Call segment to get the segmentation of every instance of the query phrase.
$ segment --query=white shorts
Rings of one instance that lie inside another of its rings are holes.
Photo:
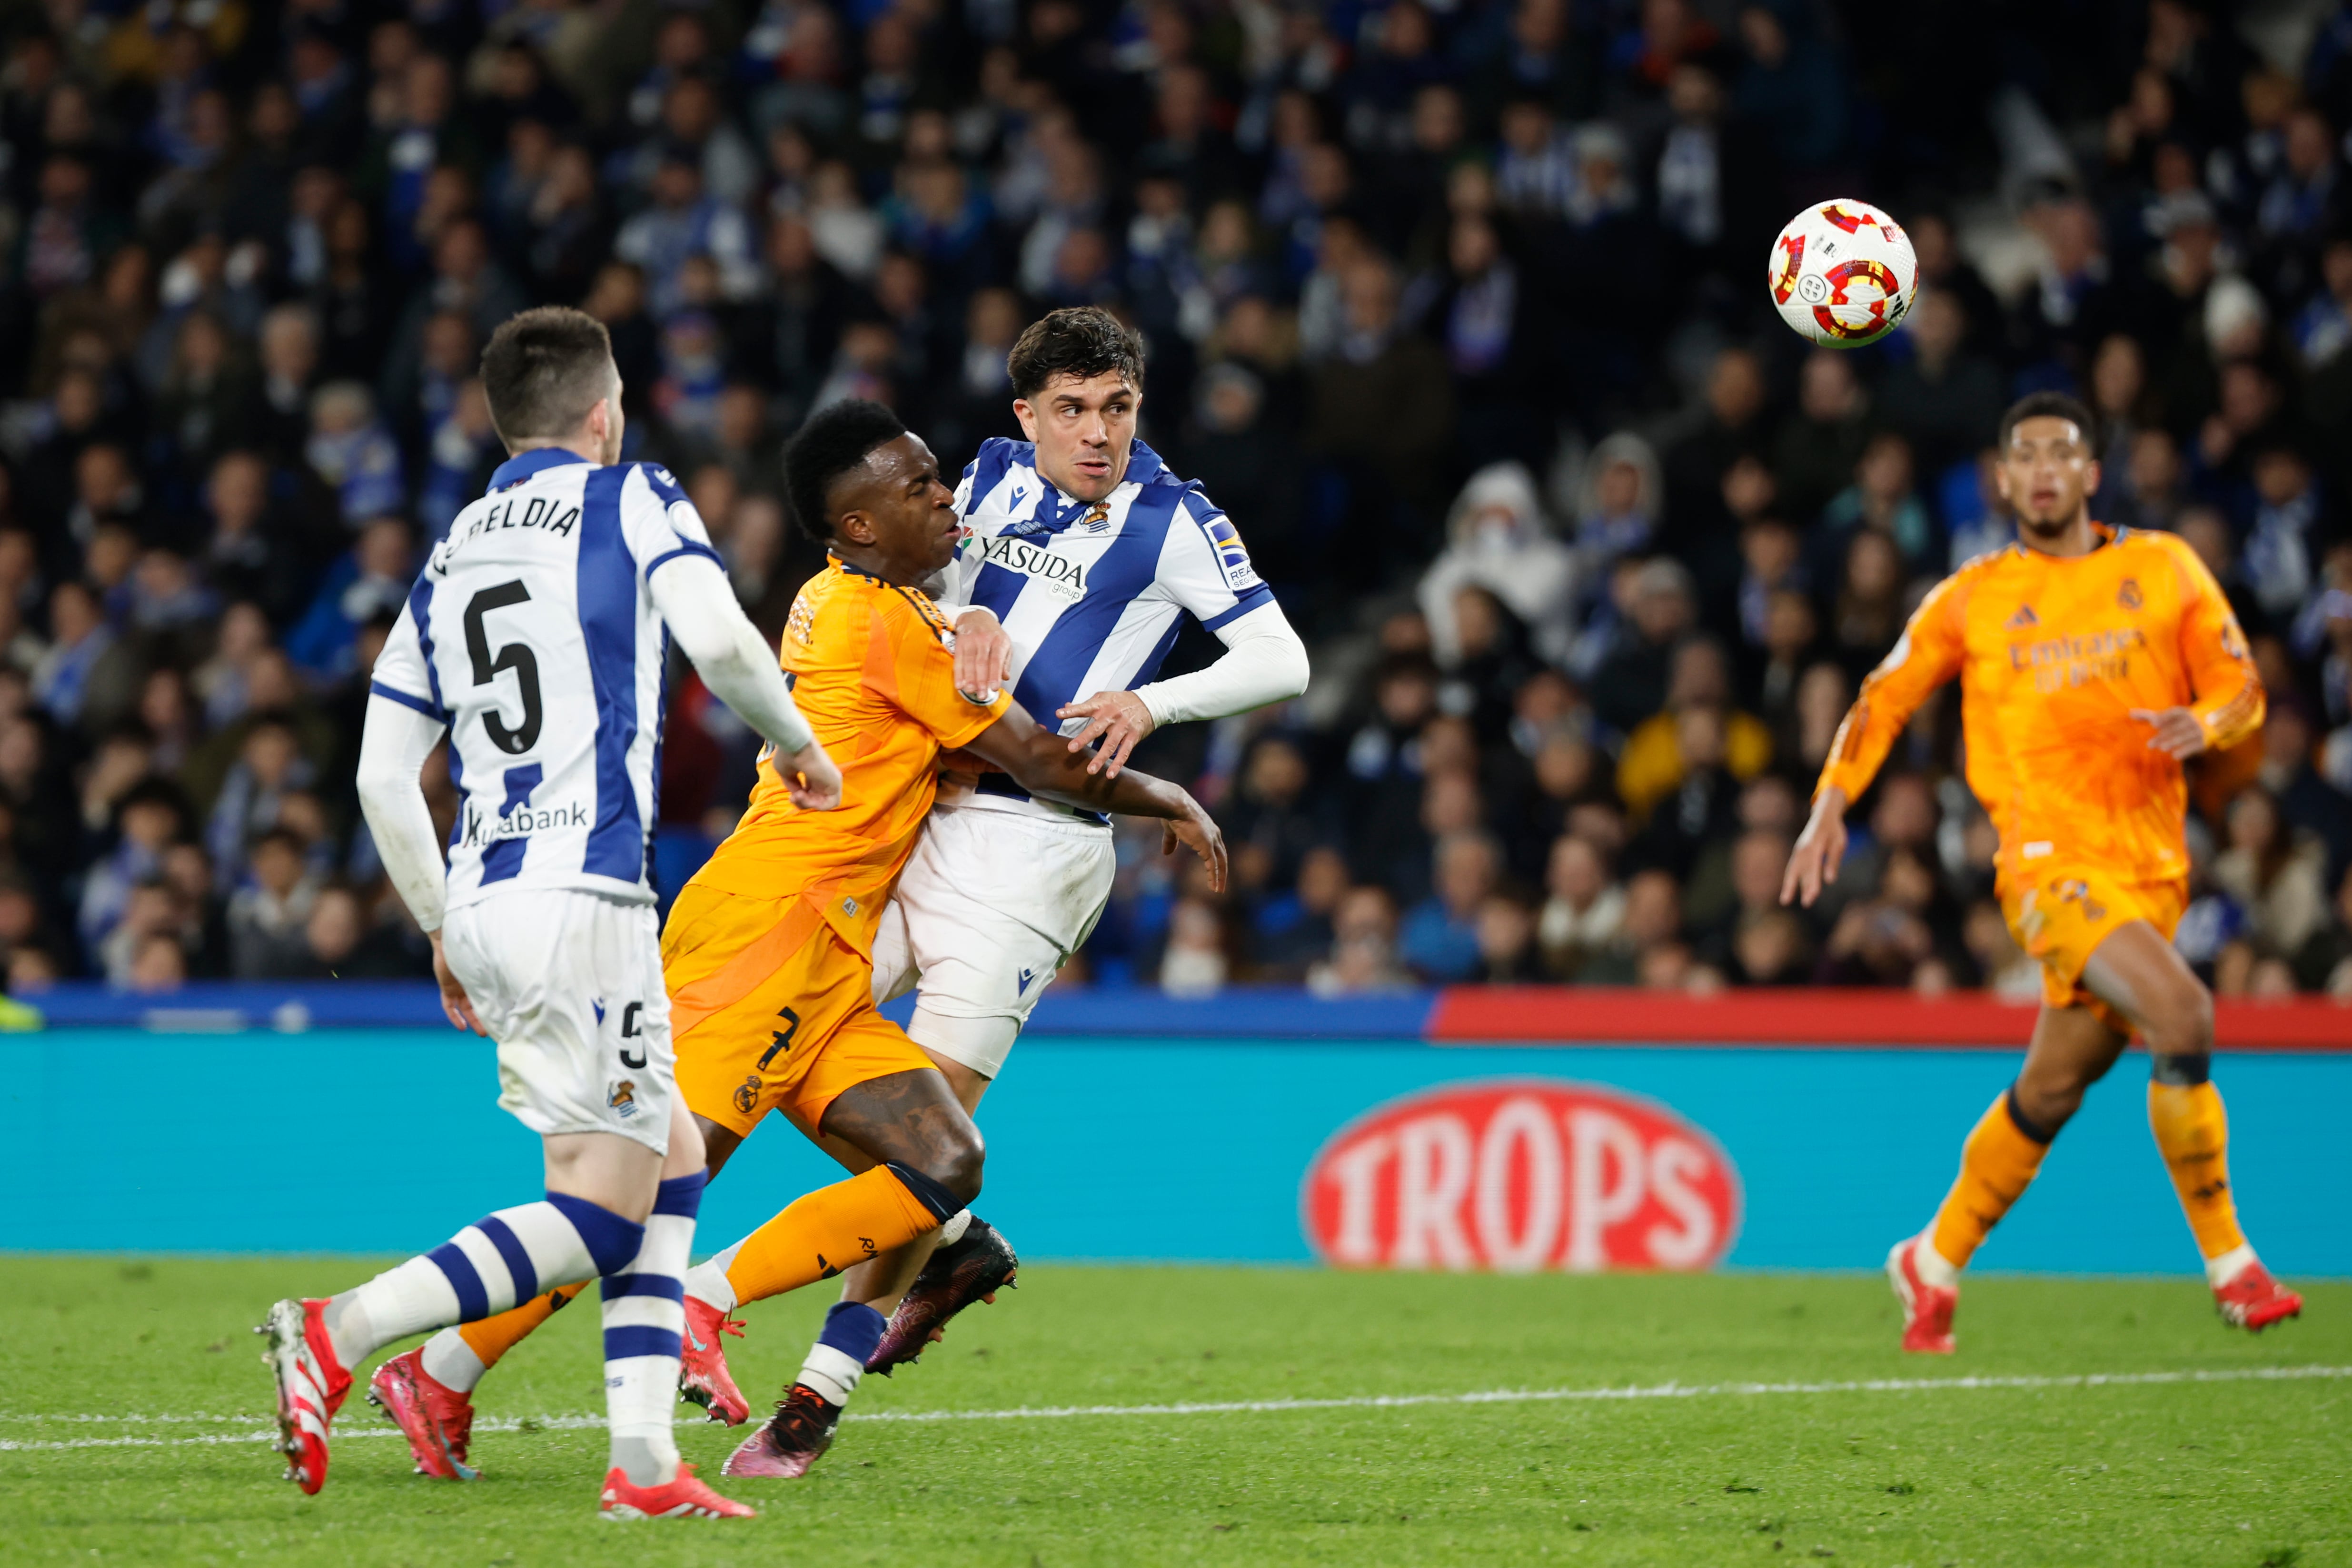
[[[448,911],[443,931],[446,957],[496,1043],[501,1106],[540,1134],[615,1132],[666,1155],[675,1090],[669,1004],[663,982],[657,916],[653,905],[627,903],[584,891],[526,888],[502,892]]]
[[[877,1003],[902,994],[919,980],[919,994],[908,1033],[919,1046],[995,1079],[1034,1005],[1067,955],[1084,943],[1107,905],[1117,865],[1112,833],[1098,823],[979,805],[966,805],[932,814],[882,919],[874,947],[874,986]]]

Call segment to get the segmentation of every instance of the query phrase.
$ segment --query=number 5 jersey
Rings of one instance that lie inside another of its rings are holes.
[[[373,669],[371,691],[447,723],[450,773],[460,801],[448,847],[447,905],[456,909],[505,887],[574,889],[649,904],[655,896],[648,876],[668,637],[647,587],[653,573],[686,554],[717,558],[701,521],[669,472],[652,464],[598,465],[562,448],[534,448],[497,468],[488,493],[465,509],[430,556]]]

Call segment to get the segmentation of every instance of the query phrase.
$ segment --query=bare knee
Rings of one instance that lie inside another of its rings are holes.
[[[959,1201],[969,1205],[978,1195],[982,1188],[985,1152],[984,1142],[976,1127],[966,1119],[960,1127],[941,1129],[937,1136],[928,1142],[920,1170],[953,1194]]]
[[[2104,1074],[2105,1067],[2091,1071],[2074,1064],[2029,1065],[2014,1082],[2012,1091],[2018,1110],[2047,1142],[2076,1113],[2089,1087]]]
[[[2210,1054],[2213,1044],[2214,1011],[2211,993],[2186,970],[2163,986],[2159,994],[2149,1000],[2145,1016],[2136,1020],[2147,1047],[2155,1055],[2171,1057],[2202,1057]]]

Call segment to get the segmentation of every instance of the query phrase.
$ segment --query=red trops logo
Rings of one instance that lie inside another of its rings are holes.
[[[1448,1085],[1395,1100],[1360,1118],[1327,1142],[1309,1168],[1302,1193],[1305,1229],[1325,1260],[1346,1267],[1503,1270],[1699,1269],[1718,1261],[1736,1236],[1741,1205],[1737,1173],[1712,1137],[1664,1106],[1605,1088],[1541,1079]]]

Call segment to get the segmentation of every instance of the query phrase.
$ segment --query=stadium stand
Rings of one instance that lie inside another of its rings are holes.
[[[2101,415],[2105,519],[2180,532],[2230,588],[2272,698],[2263,735],[2195,772],[2197,895],[2179,943],[2225,997],[2352,991],[2352,5],[2303,31],[2252,31],[2183,0],[1987,14],[1958,0],[1907,5],[1849,30],[1834,4],[1633,0],[774,0],[667,8],[641,0],[50,0],[0,19],[0,945],[13,994],[83,975],[159,994],[194,979],[425,974],[427,951],[383,881],[350,782],[368,670],[421,557],[499,457],[473,366],[489,329],[530,302],[579,302],[611,328],[626,384],[632,451],[681,475],[755,620],[772,634],[818,556],[787,527],[777,450],[809,410],[850,395],[887,399],[954,465],[1013,425],[1003,356],[1023,323],[1056,304],[1109,304],[1150,337],[1146,439],[1226,508],[1315,652],[1316,685],[1285,710],[1153,736],[1138,763],[1194,783],[1235,846],[1236,888],[1214,899],[1146,832],[1124,837],[1115,906],[1064,984],[1153,984],[1183,997],[1265,980],[1349,995],[1465,982],[1641,985],[1693,992],[1797,984],[2035,994],[1990,895],[1992,831],[1958,777],[1955,694],[1925,711],[1856,819],[1856,857],[1817,910],[1780,909],[1779,873],[1839,716],[1927,584],[2008,535],[1985,459],[2001,406],[2024,390],[2074,389]],[[1770,317],[1760,263],[1788,212],[1843,194],[1886,206],[1916,239],[1926,285],[1908,329],[1864,352],[1809,352]],[[672,887],[729,826],[751,781],[754,738],[681,670],[665,748],[660,862]]]

